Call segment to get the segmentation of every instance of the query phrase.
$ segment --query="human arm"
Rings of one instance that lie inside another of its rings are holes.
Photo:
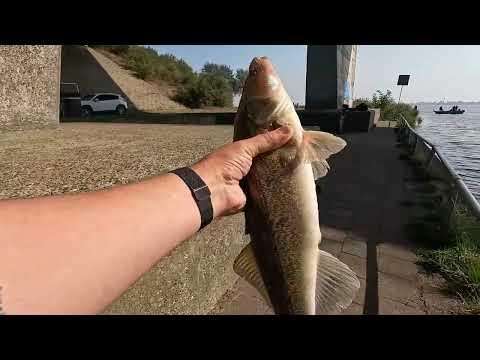
[[[200,215],[196,204],[188,188],[180,178],[173,174],[165,174],[135,184],[115,187],[95,192],[28,199],[6,200],[0,201],[0,282],[4,312],[11,314],[92,314],[100,312],[164,256],[186,239],[193,235],[200,228]],[[240,210],[245,205],[245,197],[238,183],[248,172],[253,158],[259,154],[276,149],[286,143],[292,135],[279,129],[273,132],[226,145],[194,164],[191,168],[209,185],[215,217],[232,214]]]

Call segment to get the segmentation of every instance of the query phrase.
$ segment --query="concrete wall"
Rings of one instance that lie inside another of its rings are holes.
[[[9,129],[26,129],[56,127],[59,122],[59,100],[60,60],[61,47],[54,45],[50,46],[40,45],[0,45],[0,130]]]
[[[327,45],[325,46],[308,46],[307,53],[306,93],[305,110],[331,109],[337,109],[337,50],[335,45]]]
[[[249,242],[249,237],[244,235],[244,217],[242,213],[231,217],[216,220],[192,238],[183,243],[168,256],[156,265],[115,302],[105,310],[104,314],[183,314],[200,315],[208,313],[227,290],[231,288],[238,277],[233,270],[233,262],[243,248]]]
[[[308,46],[307,55],[306,93],[305,110],[324,110],[341,108],[343,104],[347,104],[352,107],[356,67],[357,45],[313,45]]]

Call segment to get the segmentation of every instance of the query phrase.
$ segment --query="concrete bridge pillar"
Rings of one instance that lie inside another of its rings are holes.
[[[0,129],[27,129],[56,127],[59,123],[60,77],[61,46],[55,45],[0,45]]]
[[[307,51],[306,97],[305,110],[332,110],[341,108],[345,103],[352,107],[356,65],[357,45],[309,45]]]

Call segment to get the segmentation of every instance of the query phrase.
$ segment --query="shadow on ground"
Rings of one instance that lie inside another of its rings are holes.
[[[398,275],[398,281],[415,281],[416,271],[413,256],[408,251],[413,248],[405,232],[405,225],[408,221],[408,208],[401,206],[402,201],[407,201],[410,195],[404,190],[404,180],[412,176],[412,171],[408,164],[398,159],[401,149],[395,146],[396,136],[393,130],[378,128],[368,133],[347,134],[341,137],[346,139],[348,145],[343,151],[330,159],[331,170],[327,176],[320,181],[321,189],[318,194],[323,247],[327,250],[335,247],[333,241],[342,241],[341,245],[336,247],[339,258],[350,266],[360,278],[362,285],[361,294],[355,299],[354,306],[363,308],[363,314],[376,314],[388,312],[386,308],[406,305],[411,300],[407,294],[401,294],[403,288],[395,283]],[[398,294],[388,295],[389,284],[398,289]],[[384,298],[383,305],[379,300]],[[379,283],[385,288],[380,289]],[[398,303],[390,304],[389,301]]]

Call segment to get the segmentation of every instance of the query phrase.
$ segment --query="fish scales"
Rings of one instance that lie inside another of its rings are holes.
[[[234,263],[235,271],[258,289],[277,314],[304,314],[331,313],[348,307],[360,285],[357,277],[347,266],[331,255],[318,249],[321,238],[315,183],[315,179],[326,175],[329,169],[327,158],[343,149],[346,144],[344,140],[324,132],[304,131],[294,107],[270,61],[264,57],[252,59],[235,120],[234,140],[240,140],[273,130],[284,125],[291,127],[294,132],[289,143],[282,148],[255,158],[245,180],[241,183],[247,197],[245,212],[247,229],[252,241],[240,254]]]

